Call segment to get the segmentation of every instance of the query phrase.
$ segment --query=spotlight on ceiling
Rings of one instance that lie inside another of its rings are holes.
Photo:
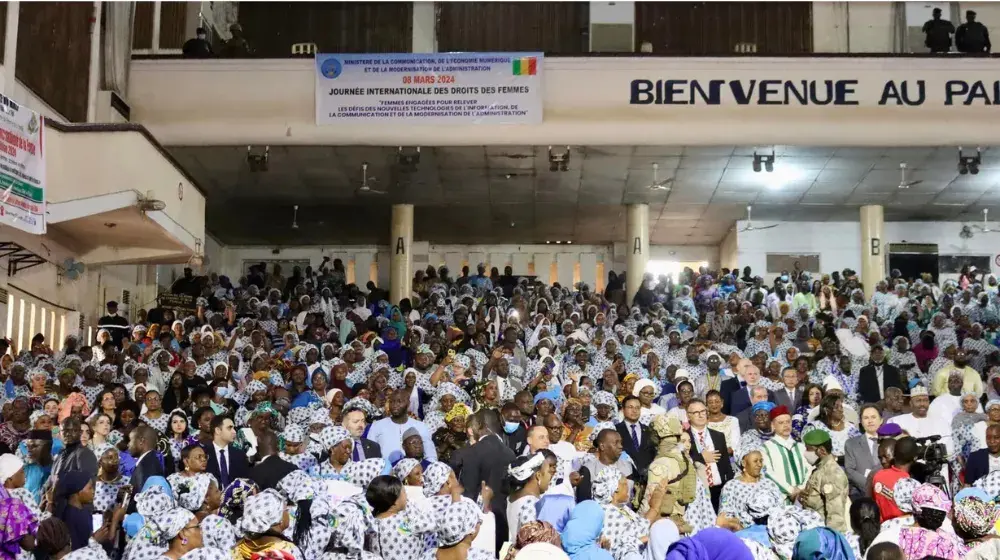
[[[266,172],[270,169],[268,163],[269,157],[269,146],[265,146],[263,152],[256,154],[252,150],[252,146],[248,145],[247,152],[246,161],[250,172]]]
[[[752,167],[754,172],[761,172],[762,167],[768,173],[773,172],[774,168],[775,155],[773,151],[769,154],[763,154],[765,155],[758,154],[755,150],[753,157]]]
[[[959,148],[958,171],[960,175],[970,174],[977,175],[979,172],[979,167],[982,162],[981,148],[976,147],[976,156],[964,155],[960,146]]]
[[[404,147],[400,146],[397,151],[397,163],[403,167],[414,167],[420,163],[420,155],[421,149],[418,145],[413,151],[405,151]]]
[[[565,146],[565,151],[561,152],[555,152],[552,146],[549,146],[548,151],[549,169],[553,172],[564,172],[568,171],[568,166],[571,156],[571,151],[569,146]]]

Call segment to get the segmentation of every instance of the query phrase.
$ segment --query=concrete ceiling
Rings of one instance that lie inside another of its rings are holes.
[[[857,221],[859,205],[884,204],[887,221],[924,220],[959,221],[979,219],[986,206],[1000,218],[1000,149],[984,148],[980,174],[959,175],[957,147],[892,149],[777,147],[774,173],[752,172],[753,147],[679,147],[588,146],[572,148],[567,172],[550,172],[547,146],[495,146],[422,148],[419,163],[407,169],[399,164],[397,147],[270,147],[268,172],[249,171],[246,146],[176,147],[169,149],[207,192],[206,228],[225,244],[271,245],[388,243],[391,203],[415,204],[415,238],[438,243],[536,243],[554,239],[595,244],[625,240],[625,203],[649,203],[652,244],[687,245],[718,244],[749,205],[754,204],[754,221]],[[649,190],[654,162],[659,166],[658,179],[673,178],[671,191]],[[360,194],[362,162],[367,162],[371,188],[389,192],[385,195]],[[901,161],[908,164],[908,180],[924,181],[906,190],[899,189]],[[299,204],[298,229],[291,228],[293,208]]]

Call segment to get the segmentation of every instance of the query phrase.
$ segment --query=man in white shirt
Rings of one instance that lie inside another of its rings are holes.
[[[403,435],[407,429],[412,427],[420,434],[426,459],[430,461],[437,461],[436,448],[427,427],[423,422],[410,418],[408,414],[409,402],[409,396],[398,390],[391,396],[389,404],[390,416],[374,422],[369,431],[369,439],[380,447],[382,457],[393,463],[404,456],[402,447]]]
[[[919,384],[911,390],[910,404],[912,409],[911,413],[893,417],[889,422],[897,425],[910,436],[916,438],[921,438],[936,435],[940,435],[941,427],[934,426],[933,420],[927,416],[930,404],[928,390]],[[950,425],[946,427],[950,433]]]

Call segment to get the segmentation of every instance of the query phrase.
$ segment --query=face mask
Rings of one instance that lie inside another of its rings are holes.
[[[216,394],[223,398],[228,398],[232,393],[232,389],[227,386],[221,386],[216,389]]]
[[[789,281],[789,277],[786,275],[782,275],[781,277],[781,281],[783,282],[787,282]]]
[[[504,433],[511,434],[515,433],[520,425],[518,422],[505,422],[504,427]]]
[[[814,465],[818,462],[819,458],[817,454],[813,451],[806,450],[804,453],[804,456],[806,460],[810,465]]]

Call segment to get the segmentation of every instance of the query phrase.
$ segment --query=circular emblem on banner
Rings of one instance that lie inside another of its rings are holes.
[[[883,489],[883,486],[881,482],[878,482],[874,484],[874,488],[873,488],[875,493],[881,493]]]
[[[329,58],[322,62],[320,69],[321,73],[325,78],[332,79],[336,79],[341,75],[343,67],[340,61],[335,58]]]
[[[999,267],[1000,265],[1000,254],[998,254],[995,258],[995,265],[996,263]]]

